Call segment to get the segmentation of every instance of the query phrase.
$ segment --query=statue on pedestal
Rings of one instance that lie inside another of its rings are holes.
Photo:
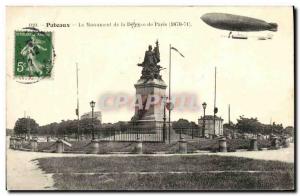
[[[156,41],[156,46],[152,51],[152,46],[150,45],[149,44],[148,49],[145,53],[144,61],[137,65],[143,67],[141,79],[145,79],[146,81],[146,82],[151,79],[151,80],[156,79],[162,80],[160,73],[160,70],[164,69],[159,65],[157,64],[160,62],[160,58],[159,47],[158,41]]]
[[[156,45],[153,50],[151,44],[146,52],[145,51],[144,61],[138,64],[138,66],[142,67],[142,74],[140,78],[134,86],[136,90],[136,97],[140,97],[140,99],[136,99],[137,101],[135,107],[135,113],[131,120],[132,124],[138,127],[148,129],[142,130],[146,133],[156,133],[162,125],[164,121],[163,118],[163,108],[160,104],[160,101],[154,103],[153,99],[161,99],[162,96],[165,96],[167,86],[163,80],[160,72],[163,68],[158,64],[160,60],[159,44],[156,40]]]

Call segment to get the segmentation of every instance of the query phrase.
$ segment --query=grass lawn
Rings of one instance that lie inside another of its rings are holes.
[[[37,159],[39,163],[39,167],[47,173],[54,174],[55,187],[60,190],[290,190],[294,188],[294,164],[275,161],[265,161],[234,157],[224,157],[212,155],[182,156],[177,156],[164,157],[158,156],[115,157],[66,157],[44,158]]]

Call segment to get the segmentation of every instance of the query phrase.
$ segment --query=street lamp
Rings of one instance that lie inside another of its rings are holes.
[[[92,101],[91,100],[90,105],[92,109],[92,140],[95,140],[94,129],[94,121],[93,123],[94,115],[94,111],[95,103],[96,102]]]
[[[202,134],[204,138],[205,136],[205,110],[207,105],[205,101],[202,105],[204,113],[203,118],[203,123]]]

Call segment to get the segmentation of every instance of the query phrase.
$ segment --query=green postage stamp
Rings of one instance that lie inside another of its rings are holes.
[[[52,32],[28,31],[15,31],[15,49],[14,72],[14,76],[18,78],[27,79],[39,80],[43,78],[51,77],[51,73],[53,66],[53,60],[54,55],[52,39]]]

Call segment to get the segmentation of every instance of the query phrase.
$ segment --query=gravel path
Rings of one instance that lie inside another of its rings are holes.
[[[46,174],[41,170],[37,167],[37,162],[31,160],[41,157],[45,156],[41,153],[25,152],[19,151],[15,151],[8,149],[7,152],[7,160],[6,169],[7,177],[6,181],[7,185],[7,190],[42,190],[53,189],[54,182],[51,174]]]

